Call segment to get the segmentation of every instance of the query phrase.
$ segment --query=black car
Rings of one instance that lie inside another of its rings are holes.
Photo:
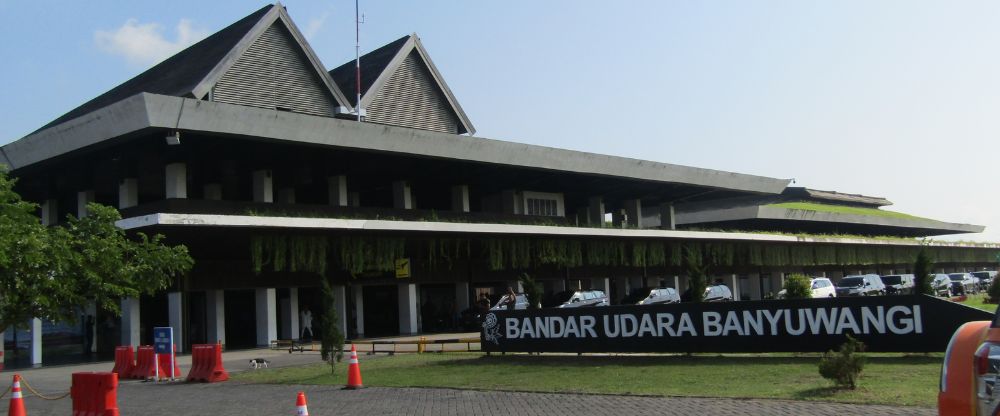
[[[887,292],[885,286],[879,276],[874,274],[867,274],[865,275],[855,275],[847,276],[840,280],[836,285],[837,297],[852,296],[872,296],[883,295]]]
[[[894,295],[913,294],[914,292],[914,284],[915,276],[912,274],[902,274],[898,275],[887,275],[879,277],[885,286],[886,294]]]

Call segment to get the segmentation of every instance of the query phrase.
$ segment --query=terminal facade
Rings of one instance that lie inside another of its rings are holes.
[[[300,337],[300,311],[321,312],[320,279],[332,281],[341,325],[351,337],[370,337],[461,329],[462,315],[483,295],[494,301],[525,272],[543,284],[547,296],[566,290],[601,289],[616,303],[636,291],[653,287],[687,288],[680,257],[685,250],[699,252],[714,281],[729,286],[737,300],[764,299],[780,290],[785,274],[800,273],[837,279],[853,273],[910,273],[916,252],[924,246],[936,260],[935,269],[945,272],[996,268],[999,245],[925,242],[916,237],[983,231],[983,227],[914,217],[882,210],[891,203],[883,198],[791,187],[786,180],[481,138],[416,34],[403,37],[362,57],[359,107],[353,61],[331,70],[317,58],[281,4],[266,6],[0,150],[0,163],[9,166],[23,198],[40,203],[42,223],[56,226],[69,215],[86,215],[86,203],[96,202],[120,208],[126,230],[165,234],[168,244],[185,244],[196,262],[193,270],[158,296],[122,300],[121,318],[83,306],[82,313],[96,316],[91,351],[105,352],[120,344],[150,344],[153,326],[173,326],[181,352],[192,344],[221,341],[230,348],[248,348]],[[31,363],[42,363],[42,321],[32,321]]]

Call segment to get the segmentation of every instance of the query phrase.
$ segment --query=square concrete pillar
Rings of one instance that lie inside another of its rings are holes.
[[[451,187],[451,210],[458,212],[470,212],[469,191],[468,185],[457,185]]]
[[[203,185],[203,200],[213,200],[215,201],[222,200],[223,196],[222,189],[222,185],[218,183],[211,183]]]
[[[169,325],[173,330],[174,342],[178,352],[184,352],[184,337],[183,300],[183,292],[168,292],[167,296],[168,300],[168,319]]]
[[[604,227],[605,208],[602,197],[592,197],[588,198],[587,221],[590,226],[595,227]]]
[[[261,202],[270,203],[274,202],[273,181],[272,172],[269,170],[258,170],[252,172],[253,198],[253,202]]]
[[[660,228],[665,229],[672,230],[676,229],[675,215],[674,208],[673,204],[660,204]]]
[[[591,283],[591,290],[602,290],[606,294],[610,296],[610,278],[592,278]]]
[[[289,289],[289,295],[288,299],[282,299],[281,306],[282,326],[281,335],[281,339],[289,340],[301,338],[300,333],[300,311],[298,295],[298,288],[293,287]]]
[[[138,186],[136,178],[124,178],[119,182],[118,195],[118,208],[121,209],[132,207],[138,205]]]
[[[733,299],[737,301],[741,299],[740,288],[737,275],[733,274],[731,277],[732,285],[731,290],[733,295]]]
[[[346,290],[346,286],[342,285],[332,285],[331,287],[334,299],[334,306],[336,310],[338,318],[337,324],[343,334],[347,335],[347,306],[346,299],[347,295]]]
[[[296,193],[294,188],[283,188],[278,191],[278,202],[285,204],[294,204],[296,201]]]
[[[642,228],[642,211],[641,200],[637,199],[632,199],[630,200],[623,201],[623,209],[625,210],[627,226],[634,228]]]
[[[348,198],[348,193],[346,180],[346,176],[342,175],[334,176],[327,177],[328,201],[329,205],[336,206],[348,206],[349,199]]]
[[[277,340],[276,294],[275,288],[256,288],[255,293],[257,346],[268,346],[271,340]]]
[[[680,280],[679,276],[675,275],[673,278],[673,288],[679,292],[681,292],[681,287]]]
[[[42,342],[42,338],[43,332],[41,319],[37,318],[32,318],[30,322],[31,340],[30,361],[33,366],[42,365],[42,353],[43,349]]]
[[[93,190],[86,190],[84,191],[77,192],[77,218],[82,218],[87,216],[88,214],[87,204],[91,203],[95,201],[95,194]]]
[[[414,208],[412,192],[411,188],[408,182],[404,181],[396,181],[392,183],[393,189],[393,205],[395,209],[404,209],[408,210]]]
[[[208,343],[218,342],[222,344],[226,344],[225,321],[225,290],[211,290],[206,292],[206,305],[207,337]]]
[[[174,198],[181,199],[187,198],[187,186],[186,163],[172,163],[165,166],[165,195],[168,200]]]
[[[138,298],[126,298],[121,301],[121,345],[126,346],[131,345],[135,347],[139,346],[141,342],[140,337],[140,302]]]
[[[519,200],[517,192],[513,190],[505,190],[501,192],[501,205],[502,213],[511,215],[520,214],[522,205]]]
[[[471,306],[470,299],[470,290],[469,283],[465,282],[457,282],[455,288],[455,297],[456,301],[455,304],[458,311],[460,312],[470,307]]]
[[[55,225],[58,221],[58,204],[57,200],[53,199],[48,199],[43,202],[40,206],[41,210],[41,221],[42,225],[47,226]]]
[[[357,336],[360,338],[364,336],[364,313],[363,290],[363,286],[357,285],[352,287],[355,310],[355,324]]]
[[[417,317],[418,304],[415,284],[407,283],[398,283],[398,290],[399,312],[399,325],[400,335],[411,335],[418,332]]]

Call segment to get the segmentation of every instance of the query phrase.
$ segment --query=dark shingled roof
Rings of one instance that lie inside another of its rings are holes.
[[[413,35],[407,35],[362,56],[360,60],[361,66],[361,81],[362,95],[366,94],[369,89],[375,81],[379,77],[406,42]],[[352,60],[328,72],[353,106],[357,93],[355,87],[355,61]]]
[[[39,131],[81,116],[142,92],[175,96],[189,96],[192,91],[209,73],[236,45],[274,5],[268,5],[199,42],[181,51],[128,81],[85,103],[38,129]]]

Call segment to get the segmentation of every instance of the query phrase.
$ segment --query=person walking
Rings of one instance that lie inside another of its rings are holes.
[[[512,311],[516,309],[517,298],[515,293],[512,287],[508,287],[506,297],[506,308],[508,311]]]
[[[304,306],[300,314],[300,322],[301,328],[300,335],[300,339],[308,340],[312,340],[313,336],[312,323],[312,316],[311,312],[308,307],[309,306]],[[308,339],[305,334],[308,330]]]

